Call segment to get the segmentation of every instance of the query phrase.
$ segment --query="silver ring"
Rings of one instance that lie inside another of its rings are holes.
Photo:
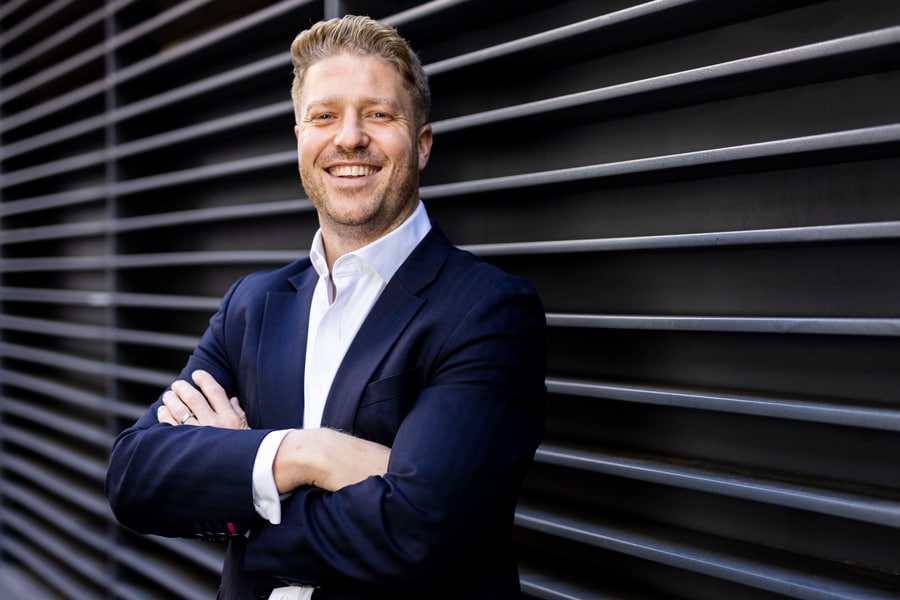
[[[184,425],[190,418],[194,416],[191,411],[187,411],[181,418],[179,421],[179,425]]]

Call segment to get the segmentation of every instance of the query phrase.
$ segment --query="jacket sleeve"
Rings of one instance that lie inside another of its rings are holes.
[[[446,331],[438,352],[426,369],[428,377],[394,438],[388,472],[384,477],[373,477],[333,493],[311,488],[300,489],[283,503],[282,525],[263,524],[251,533],[246,551],[246,570],[319,585],[355,583],[373,585],[434,580],[435,574],[447,571],[460,556],[472,556],[471,547],[480,545],[479,552],[490,552],[494,543],[499,553],[508,552],[516,495],[543,433],[545,354],[544,311],[530,285],[518,281],[486,294]]]
[[[122,524],[139,532],[172,537],[200,537],[210,540],[222,540],[234,535],[240,535],[259,522],[252,501],[251,475],[256,449],[268,430],[228,430],[210,427],[175,427],[157,422],[156,412],[161,403],[161,396],[136,423],[122,432],[112,446],[106,478],[106,494],[114,514]],[[199,368],[209,371],[231,395],[236,393],[235,376],[229,357],[234,352],[225,337],[225,323],[238,283],[224,297],[219,311],[212,317],[208,328],[179,377],[190,382],[190,373]]]

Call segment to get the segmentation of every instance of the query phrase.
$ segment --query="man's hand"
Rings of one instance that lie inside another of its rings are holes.
[[[278,449],[273,465],[273,471],[278,492],[285,493],[305,485],[312,485],[331,491],[359,482],[371,476],[382,476],[387,470],[390,448],[382,445],[330,429],[296,429],[287,434]],[[159,422],[174,425],[211,426],[229,429],[249,429],[246,417],[236,398],[229,398],[223,389],[209,373],[199,370],[192,372],[192,379],[200,390],[182,380],[175,381],[163,397],[163,403],[157,414]]]
[[[200,425],[231,429],[249,429],[246,416],[240,405],[237,398],[229,398],[224,390],[210,374],[201,370],[192,372],[192,379],[200,389],[199,391],[187,382],[182,380],[174,381],[170,390],[163,394],[163,405],[158,410],[157,415],[159,423],[168,423],[172,425]]]
[[[273,472],[279,493],[286,493],[304,485],[311,485],[332,491],[360,482],[371,476],[381,476],[386,473],[391,449],[382,445],[330,429],[318,429],[300,429],[289,432],[280,445],[273,464]]]

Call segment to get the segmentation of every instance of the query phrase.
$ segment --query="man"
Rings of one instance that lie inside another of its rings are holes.
[[[393,29],[361,16],[316,23],[293,42],[295,129],[301,180],[321,222],[308,258],[276,270],[249,275],[231,287],[180,377],[136,424],[121,434],[112,448],[106,492],[118,520],[141,533],[229,541],[219,598],[465,598],[499,600],[520,595],[511,541],[516,495],[542,435],[545,358],[543,309],[533,287],[454,247],[429,220],[418,194],[418,177],[428,160],[432,143],[427,80],[417,57]]]

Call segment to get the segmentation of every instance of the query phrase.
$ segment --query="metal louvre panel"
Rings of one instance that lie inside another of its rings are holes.
[[[115,524],[101,490],[109,444],[176,375],[230,282],[243,274],[303,257],[318,222],[296,176],[288,44],[310,22],[347,12],[369,14],[393,23],[421,54],[433,86],[435,147],[421,190],[430,213],[455,243],[535,282],[546,304],[549,330],[547,435],[520,497],[515,536],[524,593],[532,598],[802,599],[900,598],[900,277],[900,4],[889,0],[765,0],[743,3],[703,0],[514,1],[233,0],[60,0],[0,3],[0,220],[0,543],[3,565],[45,598],[213,598],[221,562],[220,546],[134,535]]]

